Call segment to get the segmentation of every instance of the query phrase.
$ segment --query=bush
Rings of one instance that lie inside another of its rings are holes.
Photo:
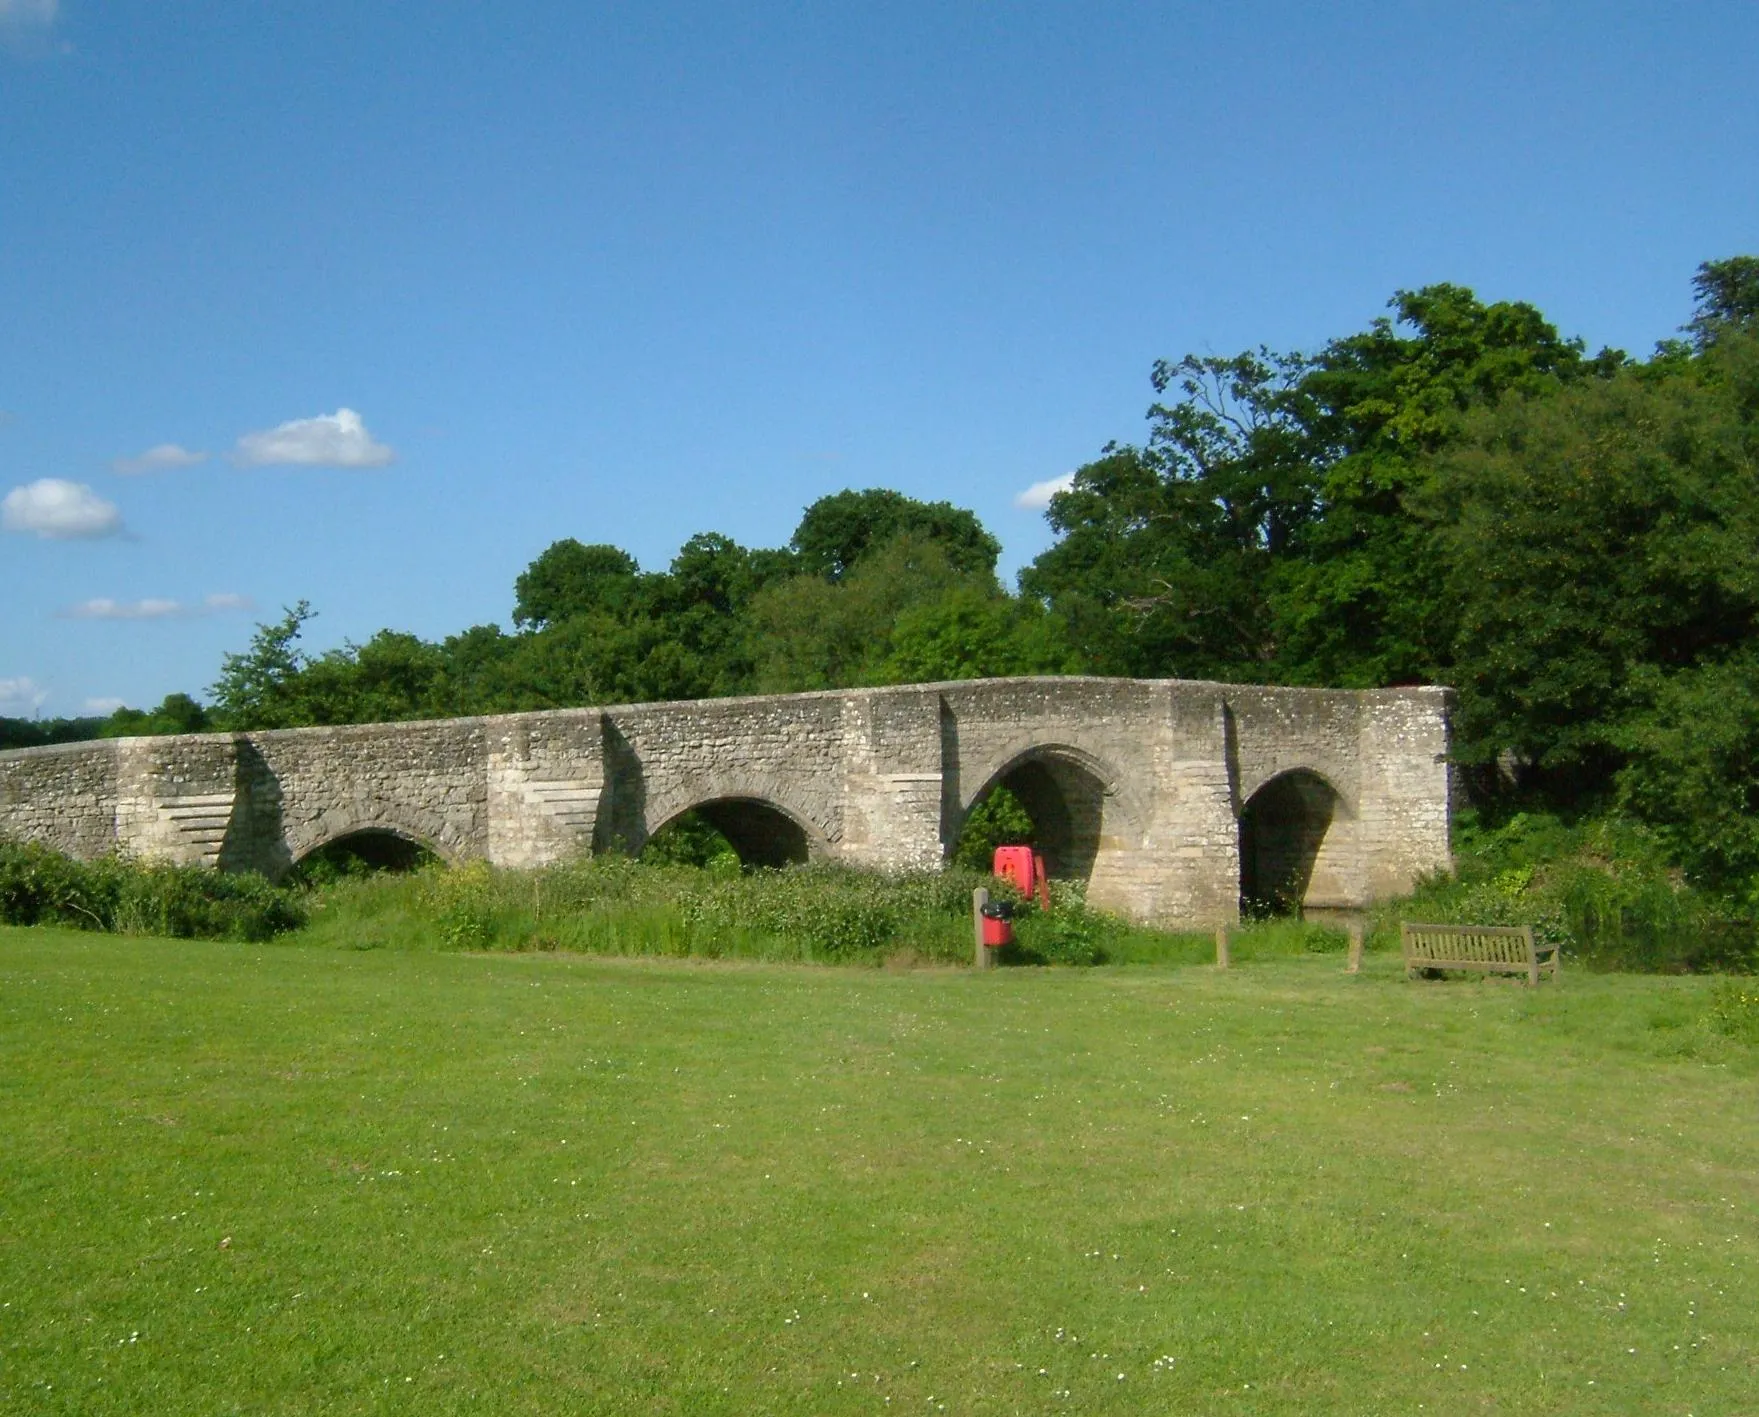
[[[1669,845],[1655,829],[1621,816],[1602,816],[1571,823],[1547,813],[1518,813],[1498,823],[1486,823],[1470,812],[1462,814],[1456,833],[1458,874],[1424,881],[1410,899],[1389,903],[1376,911],[1376,944],[1395,948],[1397,919],[1458,923],[1532,925],[1538,941],[1559,945],[1571,960],[1594,967],[1659,972],[1750,969],[1755,961],[1754,932],[1749,913],[1725,898],[1692,887],[1670,861]]]
[[[1016,955],[1024,962],[1093,967],[1106,961],[1108,947],[1128,929],[1123,920],[1087,906],[1084,889],[1079,883],[1053,881],[1050,910],[1029,910],[1018,919]]]
[[[34,843],[20,844],[0,842],[0,921],[10,924],[69,923],[85,928],[108,929],[114,903],[93,895],[91,871],[71,858]]]
[[[995,849],[1002,845],[1030,844],[1034,841],[1036,830],[1031,818],[1016,795],[1006,787],[998,785],[975,804],[967,816],[952,855],[952,863],[970,870],[987,873],[991,870]]]
[[[499,914],[495,875],[488,863],[479,861],[454,869],[433,869],[424,876],[421,901],[445,945],[452,948],[482,950],[495,943]]]
[[[86,929],[176,937],[262,941],[305,924],[306,914],[300,899],[259,876],[111,857],[83,863],[37,844],[0,843],[0,921],[13,925],[60,924]]]
[[[480,862],[453,869],[435,867],[412,879],[345,880],[314,893],[321,936],[359,947],[360,943],[412,945],[425,940],[458,949],[571,949],[607,953],[721,956],[805,961],[878,963],[894,955],[962,962],[970,958],[970,891],[990,878],[956,870],[890,876],[831,864],[743,872],[726,870],[717,859],[702,867],[605,855],[528,871],[498,870]]]

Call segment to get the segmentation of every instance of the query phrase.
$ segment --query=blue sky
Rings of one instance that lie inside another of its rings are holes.
[[[509,616],[514,576],[555,538],[616,542],[656,569],[696,530],[780,545],[810,500],[845,487],[885,486],[974,508],[1004,542],[1010,572],[1049,543],[1041,512],[1014,505],[1017,494],[1141,433],[1154,358],[1259,344],[1302,348],[1363,327],[1396,289],[1445,279],[1539,305],[1565,332],[1642,353],[1686,319],[1697,262],[1759,249],[1759,5],[1562,4],[670,4],[0,0],[0,536],[0,713],[64,714],[203,688],[261,620],[303,596],[321,612],[307,634],[318,649],[389,626],[433,637]]]

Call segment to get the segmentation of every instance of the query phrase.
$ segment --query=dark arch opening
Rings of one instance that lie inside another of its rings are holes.
[[[989,838],[994,832],[984,832],[988,813],[982,810],[995,799],[998,789],[1006,790],[1030,820],[1030,832],[1001,833],[1014,840],[1022,836],[1043,855],[1047,874],[1052,878],[1085,882],[1091,875],[1099,848],[1104,811],[1105,784],[1095,773],[1077,761],[1053,752],[1029,754],[1002,772],[980,795],[968,813],[954,856],[963,863],[987,870],[992,846],[1011,843]],[[982,841],[966,833],[983,831]]]
[[[384,873],[402,873],[417,870],[438,860],[436,853],[418,840],[389,829],[368,828],[349,833],[331,840],[308,852],[295,863],[294,873],[296,880],[311,885],[325,884],[335,880]]]
[[[1247,917],[1300,914],[1319,853],[1338,807],[1339,795],[1321,775],[1305,769],[1297,769],[1272,779],[1257,790],[1241,812],[1239,827],[1240,877],[1240,910]]]
[[[777,868],[806,863],[811,855],[809,838],[804,827],[781,809],[759,799],[725,798],[703,803],[671,819],[653,834],[643,852],[643,857],[707,866],[729,847],[744,868]]]

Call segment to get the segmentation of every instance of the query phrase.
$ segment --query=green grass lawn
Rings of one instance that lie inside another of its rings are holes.
[[[892,971],[171,942],[43,930],[0,930],[0,1408],[68,1413],[635,1412],[1743,1413],[1759,1409],[1759,1059],[1704,1026],[1705,980],[1574,975],[1534,993],[1505,982],[1408,985],[1385,957],[1351,979],[1329,955],[1235,969]]]

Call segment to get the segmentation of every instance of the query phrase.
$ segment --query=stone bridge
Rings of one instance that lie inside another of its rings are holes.
[[[937,868],[954,846],[968,813],[992,788],[1005,783],[1031,814],[1051,875],[1087,881],[1090,901],[1140,920],[1196,927],[1235,919],[1243,899],[1308,910],[1350,910],[1408,889],[1419,875],[1449,866],[1448,692],[1435,688],[1347,691],[1236,686],[1196,682],[1060,677],[1009,679],[353,726],[98,741],[0,753],[0,836],[41,841],[82,858],[116,852],[281,876],[321,846],[390,836],[425,845],[444,858],[530,867],[589,850],[637,852],[655,831],[690,809],[707,816],[753,864],[826,857],[887,870]]]

